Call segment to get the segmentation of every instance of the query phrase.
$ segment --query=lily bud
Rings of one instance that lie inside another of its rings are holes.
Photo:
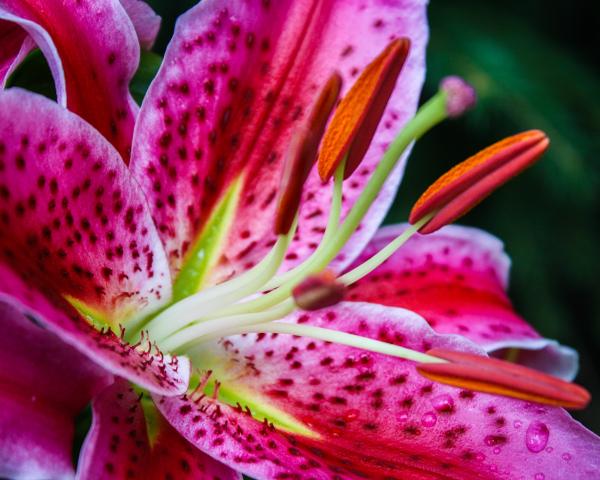
[[[295,302],[298,307],[304,310],[313,311],[332,306],[342,301],[346,293],[346,287],[343,283],[339,282],[333,272],[327,270],[319,274],[309,276],[294,288],[292,293]]]
[[[443,349],[432,349],[427,354],[447,361],[449,363],[430,363],[417,365],[417,369],[421,375],[431,380],[465,389],[505,396],[538,403],[573,409],[582,409],[590,402],[590,395],[588,391],[577,385],[523,366],[497,359]]]
[[[408,220],[412,225],[430,213],[433,217],[418,231],[423,234],[431,233],[461,217],[496,189],[537,161],[546,150],[549,144],[549,140],[543,131],[531,130],[507,138],[485,149],[452,168],[429,187],[414,205]]]
[[[289,232],[300,204],[303,186],[317,158],[318,147],[324,132],[327,121],[338,98],[342,82],[341,76],[336,72],[328,80],[321,91],[304,126],[294,137],[288,152],[281,183],[274,228],[276,234],[285,234]]]
[[[467,111],[475,106],[477,98],[476,92],[474,88],[462,78],[457,76],[448,76],[441,80],[439,89],[445,91],[447,95],[446,110],[449,117],[454,118],[459,117]]]
[[[410,42],[408,38],[394,39],[364,70],[348,92],[343,98],[336,110],[322,141],[319,153],[318,166],[320,176],[323,181],[329,180],[338,166],[347,155],[344,178],[348,178],[360,164],[369,147],[408,54],[410,46]]]

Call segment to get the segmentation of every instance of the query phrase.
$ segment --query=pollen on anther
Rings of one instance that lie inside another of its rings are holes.
[[[344,97],[337,108],[326,132],[320,147],[318,163],[321,180],[327,180],[332,176],[338,166],[347,154],[344,178],[349,177],[359,165],[368,149],[408,54],[411,42],[406,38],[394,39],[363,71],[350,90]]]

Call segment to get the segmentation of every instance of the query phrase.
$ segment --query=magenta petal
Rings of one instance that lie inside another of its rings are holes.
[[[93,423],[82,449],[78,464],[77,480],[129,479],[127,478],[154,480],[174,479],[181,480],[240,480],[239,474],[195,448],[183,438],[149,405],[143,409],[138,395],[125,380],[119,379],[93,400]],[[148,420],[151,426],[152,438],[150,441],[147,429]],[[150,412],[151,420],[145,417]]]
[[[74,430],[74,418],[96,393],[112,382],[112,376],[76,350],[64,343],[50,331],[42,328],[6,303],[0,303],[0,433],[0,477],[18,479],[68,478],[72,476],[72,445]]]
[[[45,55],[53,74],[56,86],[58,101],[85,119],[100,131],[118,150],[126,162],[129,158],[134,125],[137,108],[128,90],[128,85],[137,67],[139,60],[139,47],[134,28],[124,9],[115,0],[99,0],[92,2],[82,2],[74,4],[57,0],[0,0],[0,19],[13,22],[28,33]]]
[[[139,401],[139,396],[126,380],[118,379],[95,398],[92,404],[93,422],[82,448],[78,464],[77,475],[77,480],[97,480],[112,479],[143,478],[150,455],[150,448],[143,409]]]
[[[177,395],[186,391],[188,383],[190,370],[189,361],[185,358],[167,356],[157,351],[146,341],[137,346],[125,344],[111,331],[99,332],[84,320],[68,303],[48,289],[44,293],[33,285],[25,282],[6,265],[0,262],[0,300],[9,303],[21,312],[38,320],[68,344],[73,346],[110,372],[124,377],[148,390],[166,395]]]
[[[4,87],[8,78],[27,55],[32,50],[34,46],[32,41],[25,31],[20,27],[11,22],[0,20],[0,43],[1,47],[0,54],[0,89]]]
[[[342,74],[346,90],[360,70],[378,54],[392,37],[407,36],[412,42],[411,53],[377,135],[361,169],[352,177],[345,192],[345,210],[354,201],[389,141],[415,110],[424,74],[424,51],[427,35],[424,1],[393,0],[300,2],[289,0],[244,2],[205,0],[180,18],[162,67],[143,104],[135,136],[132,157],[132,169],[150,200],[154,218],[166,247],[174,274],[180,269],[185,255],[194,243],[218,201],[235,179],[242,178],[241,194],[231,229],[219,255],[222,262],[215,277],[236,273],[257,262],[272,245],[274,216],[284,157],[294,130],[299,126],[318,92],[334,69]],[[323,186],[315,171],[308,182],[301,214],[299,233],[286,262],[288,268],[312,252],[322,235],[331,198],[331,185]],[[392,200],[401,175],[401,166],[381,194],[361,230],[350,243],[340,260],[350,261],[373,233]]]
[[[520,349],[517,362],[570,380],[574,378],[578,367],[578,357],[575,351],[552,340],[543,338],[521,317],[515,312],[506,293],[510,261],[500,240],[480,230],[457,226],[449,226],[433,234],[414,237],[373,273],[351,286],[347,299],[407,308],[423,316],[437,332],[462,335],[483,346],[486,351],[496,356],[506,356],[509,349]],[[404,230],[407,225],[395,225],[382,228],[363,252],[356,263],[366,260]]]
[[[131,20],[135,29],[141,47],[145,50],[150,50],[154,44],[160,28],[161,22],[161,17],[155,13],[151,7],[144,0],[120,0],[120,1]]]
[[[18,271],[53,286],[61,295],[75,298],[104,322],[113,324],[150,313],[170,299],[171,283],[166,258],[142,193],[116,152],[106,140],[80,118],[45,98],[19,89],[13,89],[0,93],[0,124],[2,128],[0,139],[0,221],[3,231],[0,241],[0,255]]]
[[[415,479],[451,478],[468,480],[485,478],[576,479],[594,478],[600,465],[600,439],[570,418],[564,410],[533,405],[522,401],[467,391],[431,382],[417,374],[414,363],[338,345],[283,335],[258,335],[254,334],[214,343],[205,357],[220,356],[221,372],[214,372],[224,384],[253,391],[254,399],[292,415],[313,432],[313,437],[287,433],[254,420],[244,410],[216,404],[212,399],[164,398],[157,404],[165,416],[178,431],[200,448],[233,467],[258,478],[329,478],[333,474],[342,479],[374,478]],[[344,303],[332,309],[295,316],[298,321],[384,340],[421,351],[437,347],[482,353],[481,349],[462,336],[436,334],[419,315],[406,310],[363,303]]]
[[[195,447],[178,433],[158,412],[158,434],[152,443],[152,455],[148,467],[148,472],[152,474],[151,478],[159,479],[196,480],[241,480],[241,475],[224,464],[214,459]]]

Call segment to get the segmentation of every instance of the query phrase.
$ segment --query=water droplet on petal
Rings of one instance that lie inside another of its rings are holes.
[[[359,414],[359,410],[355,409],[350,409],[352,410],[348,410],[345,415],[345,420],[347,421],[351,421],[356,419],[357,418]]]
[[[433,406],[437,411],[442,412],[449,412],[453,410],[454,406],[454,401],[452,397],[447,394],[443,394],[432,399],[431,401]]]
[[[495,454],[499,454],[501,451],[502,450],[498,447],[497,447],[493,449],[493,453]]]
[[[548,442],[549,436],[549,432],[548,428],[545,423],[538,421],[534,421],[528,426],[525,437],[525,442],[528,450],[534,453],[538,453],[542,451],[546,446]]]
[[[534,477],[534,480],[545,480],[545,474],[541,473],[536,473]]]
[[[427,412],[422,416],[421,421],[422,425],[426,427],[431,427],[435,425],[437,421],[437,417],[435,413],[431,412]]]
[[[552,453],[553,450],[555,450],[551,447],[548,447],[544,450],[548,453]]]
[[[522,422],[518,420],[515,420],[513,424],[514,428],[519,429],[517,428],[521,428],[522,424]]]
[[[400,422],[404,422],[408,420],[409,416],[408,414],[409,413],[403,412],[398,415],[398,419]]]
[[[563,453],[561,457],[562,459],[566,461],[570,461],[572,457],[571,454],[567,453]]]
[[[477,453],[475,457],[476,460],[480,462],[484,461],[486,457],[483,453]]]

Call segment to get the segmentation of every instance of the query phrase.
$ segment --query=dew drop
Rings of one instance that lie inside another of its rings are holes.
[[[421,421],[422,425],[426,427],[431,427],[435,425],[437,421],[437,417],[435,413],[433,412],[427,412],[422,416]]]
[[[435,409],[440,412],[449,412],[453,410],[454,406],[454,401],[451,396],[447,394],[443,394],[432,399],[432,404]]]
[[[495,447],[493,450],[493,453],[497,455],[498,454],[502,451],[501,450],[499,447]]]
[[[525,442],[528,450],[534,453],[538,453],[542,451],[546,446],[548,442],[549,436],[549,431],[545,423],[538,421],[534,421],[528,426],[525,437]]]
[[[566,461],[570,461],[572,457],[571,454],[567,453],[563,453],[561,457],[562,459]]]
[[[513,424],[514,428],[518,429],[522,427],[522,422],[518,420],[515,420]]]
[[[536,473],[534,476],[534,480],[545,480],[545,474],[541,473]]]
[[[553,450],[555,450],[551,447],[548,447],[544,450],[548,453],[552,453]]]
[[[359,410],[355,409],[351,409],[347,411],[345,415],[345,420],[347,421],[351,421],[356,419],[359,415]]]
[[[475,459],[480,462],[484,461],[486,457],[483,453],[480,452],[476,454]]]
[[[400,422],[404,422],[408,420],[409,416],[408,414],[409,413],[403,412],[398,415],[398,419]]]

